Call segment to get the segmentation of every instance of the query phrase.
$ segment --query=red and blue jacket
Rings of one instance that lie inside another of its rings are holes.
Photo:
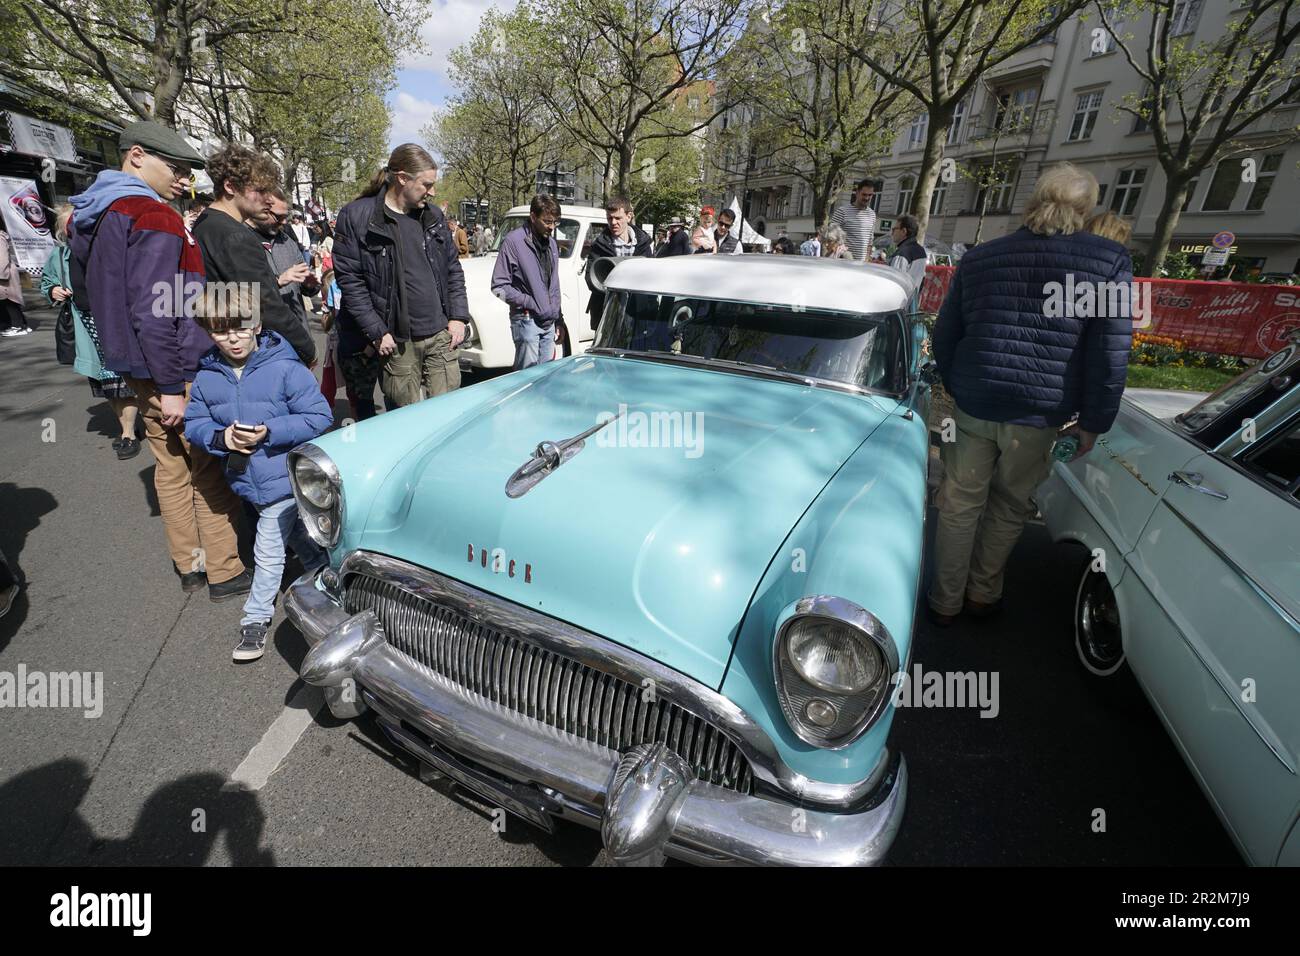
[[[193,379],[201,357],[211,346],[210,338],[192,319],[193,303],[204,286],[204,267],[201,253],[176,209],[157,198],[142,194],[138,184],[123,184],[120,178],[134,178],[118,172],[110,181],[98,182],[73,202],[78,210],[71,225],[74,292],[78,307],[94,316],[106,369],[136,378],[152,380],[161,394],[184,394],[185,384]],[[83,200],[97,193],[99,202]]]

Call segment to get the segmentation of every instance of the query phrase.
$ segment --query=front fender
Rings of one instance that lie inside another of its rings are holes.
[[[782,610],[802,597],[823,593],[844,598],[872,611],[885,625],[896,642],[901,667],[909,660],[915,610],[922,569],[929,441],[924,419],[915,415],[911,421],[896,413],[888,415],[840,469],[800,519],[764,575],[747,612],[721,691],[759,722],[788,766],[814,780],[834,784],[854,783],[866,777],[881,759],[892,722],[892,706],[857,740],[838,751],[814,747],[799,740],[783,716],[775,688],[772,657],[775,623]]]
[[[402,475],[417,472],[427,449],[435,448],[440,438],[483,407],[502,399],[547,371],[547,364],[506,375],[422,401],[328,433],[310,442],[329,455],[339,470],[344,500],[344,519],[338,543],[330,553],[331,563],[337,569],[345,555],[359,547],[365,530],[376,518],[393,521],[394,512],[406,507],[408,484]]]

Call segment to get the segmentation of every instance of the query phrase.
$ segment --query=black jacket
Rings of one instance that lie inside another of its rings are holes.
[[[592,284],[589,264],[599,257],[616,257],[613,239],[607,227],[591,243],[588,258],[588,268],[584,269],[584,278],[592,294],[587,305],[593,329],[597,323],[604,306],[605,294],[595,289]],[[631,228],[635,236],[634,256],[652,257],[652,238],[634,224]]]
[[[683,227],[671,233],[656,253],[656,257],[663,257],[690,254],[688,231]]]
[[[316,358],[315,344],[307,328],[300,319],[291,312],[281,296],[277,277],[271,270],[258,233],[226,213],[209,209],[201,214],[191,230],[202,254],[207,282],[225,282],[258,283],[261,324],[264,330],[274,331],[287,340],[304,364],[310,365]]]
[[[373,196],[362,197],[344,206],[337,218],[333,250],[334,271],[342,299],[338,317],[339,355],[353,355],[390,332],[397,341],[409,341],[409,327],[400,259],[401,247],[396,241],[396,231],[385,210],[386,187]],[[456,247],[441,209],[431,204],[422,210],[419,217],[424,233],[424,249],[437,283],[444,320],[468,321],[469,316],[464,277]]]

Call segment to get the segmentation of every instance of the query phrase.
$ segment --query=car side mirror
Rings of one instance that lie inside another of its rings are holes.
[[[920,368],[918,373],[921,381],[930,386],[935,386],[941,383],[941,376],[935,362],[931,361],[926,361]]]

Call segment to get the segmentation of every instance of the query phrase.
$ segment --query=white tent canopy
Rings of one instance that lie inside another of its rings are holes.
[[[728,207],[735,215],[737,227],[736,232],[739,241],[736,248],[736,253],[740,253],[744,245],[761,247],[765,251],[771,247],[771,241],[754,230],[742,219],[738,197],[734,196]]]

